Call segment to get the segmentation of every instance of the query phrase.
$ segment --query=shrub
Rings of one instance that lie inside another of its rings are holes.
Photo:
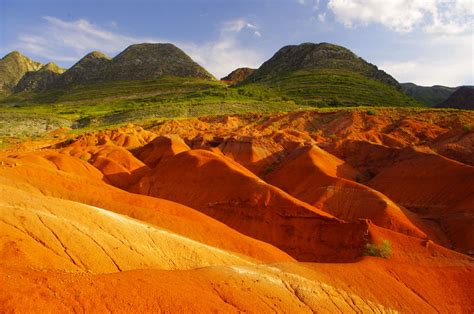
[[[392,246],[390,241],[388,240],[382,240],[381,244],[377,245],[378,244],[367,243],[365,247],[364,255],[371,256],[379,257],[387,259],[391,257],[392,253]]]
[[[269,174],[274,170],[272,165],[269,166],[264,170],[262,175],[265,176]]]
[[[471,132],[472,128],[473,127],[469,124],[465,124],[463,127],[463,129],[466,133]]]
[[[360,174],[357,174],[355,177],[355,181],[358,183],[360,183],[362,180],[362,178]]]
[[[327,103],[329,107],[338,107],[343,106],[343,104],[339,99],[335,98],[333,99],[332,99]]]
[[[74,139],[70,138],[64,141],[65,146],[66,145],[69,145],[73,143],[74,143]]]
[[[372,110],[368,110],[367,112],[367,116],[368,115],[374,116],[378,114],[377,113],[376,111],[371,109]]]

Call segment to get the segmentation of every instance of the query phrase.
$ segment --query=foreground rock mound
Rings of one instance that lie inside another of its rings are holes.
[[[419,237],[427,236],[411,222],[397,205],[381,193],[362,185],[344,178],[350,178],[354,180],[360,176],[355,170],[337,158],[314,146],[302,148],[294,152],[293,156],[278,169],[268,174],[268,182],[286,191],[290,194],[341,219],[354,222],[363,218],[372,220],[377,225],[403,233]]]
[[[2,229],[0,247],[5,248],[0,252],[3,263],[20,263],[40,268],[76,271],[80,270],[96,273],[105,273],[136,269],[152,268],[157,269],[190,269],[203,266],[242,263],[250,263],[246,259],[212,247],[146,223],[96,207],[33,194],[26,198],[20,190],[1,185],[0,189],[1,193],[9,197],[0,204]],[[22,257],[20,262],[18,258],[19,253]]]
[[[441,226],[452,247],[462,252],[472,254],[474,250],[474,231],[472,227],[474,220],[472,214],[474,210],[474,167],[459,163],[434,154],[425,154],[421,153],[394,165],[387,167],[369,182],[370,186],[380,191],[401,205],[412,210],[425,219]]]
[[[368,230],[362,222],[352,223],[345,223],[324,212],[294,198],[279,189],[267,184],[249,171],[230,159],[205,150],[189,150],[181,153],[156,167],[153,172],[141,179],[130,191],[166,199],[193,207],[210,216],[247,235],[274,245],[299,260],[306,261],[335,261],[352,260],[361,256],[364,243],[364,233]]]
[[[23,191],[25,197],[32,193],[40,192],[49,197],[73,201],[91,206],[108,210],[112,212],[130,217],[208,245],[249,256],[262,261],[283,261],[294,260],[286,254],[272,246],[245,236],[209,217],[204,215],[193,209],[180,204],[161,199],[128,193],[104,183],[102,173],[84,161],[62,154],[51,154],[41,157],[31,154],[21,155],[16,158],[1,159],[0,184],[17,187]],[[2,194],[6,200],[8,194]]]

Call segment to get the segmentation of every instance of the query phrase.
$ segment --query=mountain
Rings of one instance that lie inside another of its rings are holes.
[[[400,83],[401,87],[404,92],[408,95],[419,101],[423,104],[430,107],[434,107],[440,104],[448,98],[457,88],[443,86],[437,85],[429,87],[424,86],[420,86],[413,83]]]
[[[451,108],[469,110],[474,110],[474,86],[463,86],[459,88],[447,99],[444,102],[437,106],[439,108]]]
[[[400,106],[418,103],[401,92],[401,88],[399,84],[393,77],[362,59],[346,48],[328,43],[304,43],[299,45],[292,45],[283,47],[257,70],[239,85],[255,84],[267,86],[279,91],[291,99],[302,104],[317,105],[334,104],[351,105],[383,105]]]
[[[238,68],[226,76],[222,78],[221,79],[221,80],[230,84],[236,84],[244,80],[256,71],[256,69],[245,67],[241,68]]]
[[[0,60],[0,95],[7,95],[13,92],[16,85],[25,74],[30,71],[35,71],[41,68],[42,64],[34,61],[29,58],[24,56],[17,51],[13,51],[5,56]]]
[[[28,72],[23,76],[15,87],[14,90],[15,93],[25,91],[37,91],[35,92],[43,91],[49,87],[65,70],[52,62],[45,65],[36,71],[32,71]]]
[[[127,48],[117,56],[111,59],[103,53],[96,51],[90,53],[84,57],[59,77],[53,87],[59,87],[85,85],[118,81],[144,81],[153,80],[164,76],[185,77],[191,77],[209,79],[214,79],[212,75],[194,61],[180,49],[171,44],[153,44],[145,43],[132,45]]]
[[[172,44],[167,43],[163,44],[156,44],[145,43],[132,45],[112,59],[104,71],[104,80],[110,81],[143,80],[150,80],[165,76],[188,77],[194,77],[208,79],[213,79],[213,76],[195,62],[185,53],[180,49]]]
[[[101,52],[95,51],[86,55],[70,68],[61,75],[57,80],[54,85],[54,87],[61,87],[71,85],[81,85],[96,82],[102,79],[102,75],[101,75],[105,68],[110,62],[110,58]]]
[[[375,66],[365,61],[346,48],[332,44],[326,43],[304,43],[299,45],[290,45],[282,48],[270,59],[263,64],[249,79],[253,81],[263,80],[294,71],[306,69],[320,69],[349,70],[355,72],[372,79],[394,86],[398,88],[399,84],[395,79]]]

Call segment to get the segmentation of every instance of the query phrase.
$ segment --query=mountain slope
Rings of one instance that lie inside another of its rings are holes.
[[[0,60],[0,95],[7,95],[11,93],[16,85],[25,74],[30,71],[35,71],[41,68],[42,64],[34,61],[24,56],[17,51],[13,51],[5,56]]]
[[[69,100],[88,100],[105,97],[128,97],[132,96],[139,97],[157,93],[162,94],[162,90],[157,92],[157,88],[176,94],[183,88],[189,87],[189,82],[181,80],[193,80],[207,82],[215,81],[214,77],[181,50],[172,44],[152,44],[147,43],[132,45],[112,59],[98,51],[90,52],[62,74],[53,78],[48,78],[47,88],[40,88],[36,90],[45,93],[35,94],[30,100],[42,102],[50,102],[61,101],[64,96]],[[38,73],[33,79],[28,77],[26,84],[21,84],[16,90],[20,92],[29,88],[24,87],[32,80],[37,80]],[[163,83],[154,84],[155,80],[169,79],[173,81],[171,86],[164,86]],[[153,87],[149,88],[150,82]]]
[[[262,65],[248,80],[255,81],[266,79],[290,72],[305,69],[322,69],[349,70],[367,77],[390,85],[399,88],[398,82],[392,77],[372,64],[368,63],[349,50],[343,47],[327,43],[305,43],[298,45],[290,45],[282,48],[270,59],[262,64]]]
[[[94,51],[86,55],[70,68],[61,75],[57,80],[54,85],[54,87],[61,87],[71,85],[81,85],[90,83],[98,81],[101,77],[101,73],[106,66],[110,63],[110,58],[104,54],[98,51]]]
[[[26,73],[21,79],[15,87],[14,92],[16,93],[24,91],[43,91],[56,81],[56,80],[66,69],[61,68],[54,63],[48,63],[42,67],[37,71],[31,71]]]
[[[437,106],[439,108],[450,108],[470,110],[474,110],[474,86],[462,86],[455,91],[451,96],[442,103]]]
[[[184,151],[158,165],[155,169],[130,188],[131,192],[162,198],[186,205],[196,209],[247,235],[271,244],[299,260],[306,261],[347,261],[356,259],[360,256],[363,243],[363,234],[367,226],[363,223],[346,223],[320,210],[292,197],[281,190],[266,183],[239,164],[228,158],[212,152],[200,149]],[[341,231],[349,236],[345,239],[337,239]],[[324,236],[325,241],[319,242],[313,240]]]
[[[346,48],[331,44],[325,43],[316,44],[312,43],[305,43],[297,46],[287,46],[280,49],[272,58],[267,61],[255,72],[242,82],[242,86],[248,85],[269,87],[302,104],[317,105],[383,105],[400,106],[418,103],[400,91],[400,86],[395,79],[375,66],[365,61]]]
[[[149,80],[164,76],[193,77],[209,79],[213,79],[213,76],[195,62],[179,48],[171,44],[156,44],[144,43],[130,46],[118,55],[113,58],[109,66],[107,66],[103,74],[104,80],[108,81],[133,80]]]
[[[247,78],[257,70],[252,68],[242,67],[244,68],[238,68],[230,73],[226,76],[222,78],[221,79],[221,80],[230,84],[235,84],[240,82],[246,79]]]
[[[457,88],[436,85],[430,87],[420,86],[413,83],[400,83],[401,87],[404,92],[408,95],[419,101],[426,106],[433,107],[441,103],[447,99]]]

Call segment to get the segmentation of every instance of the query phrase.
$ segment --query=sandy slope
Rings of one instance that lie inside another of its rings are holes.
[[[20,145],[15,152],[0,152],[0,312],[253,312],[324,313],[347,312],[469,313],[474,311],[474,302],[471,296],[474,279],[472,252],[473,179],[471,134],[462,130],[463,125],[474,121],[471,112],[447,113],[386,109],[370,115],[363,110],[328,112],[298,112],[269,116],[253,115],[168,121],[150,130],[131,125],[118,129],[85,134],[72,142],[53,143],[48,149],[45,142]],[[363,256],[365,243],[379,243],[388,239],[393,247],[390,259]]]

